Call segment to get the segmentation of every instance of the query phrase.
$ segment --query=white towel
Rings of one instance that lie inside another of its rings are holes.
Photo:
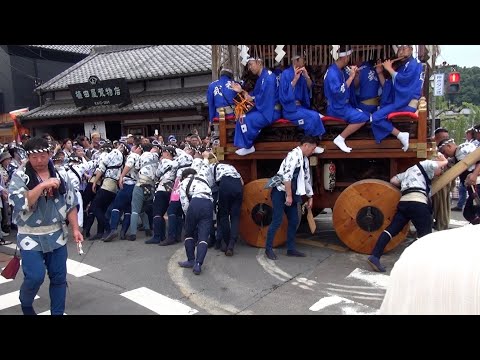
[[[297,152],[298,152],[298,157],[302,159],[299,172],[297,180],[297,186],[296,195],[304,195],[306,194],[305,183],[305,174],[304,170],[305,166],[308,166],[308,159],[304,156],[300,147],[298,147],[293,150]]]

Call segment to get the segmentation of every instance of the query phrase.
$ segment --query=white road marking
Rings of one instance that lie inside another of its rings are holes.
[[[258,262],[266,272],[277,279],[281,281],[286,281],[292,279],[293,276],[289,274],[281,269],[276,265],[274,260],[271,260],[265,257],[265,250],[263,249],[259,249],[258,253],[256,256],[256,258]]]
[[[315,291],[310,287],[318,283],[316,281],[308,279],[304,277],[300,277],[296,278],[292,275],[279,268],[274,260],[266,258],[264,249],[259,249],[259,250],[256,256],[257,261],[267,273],[279,280],[283,282],[287,281],[292,280],[291,284],[305,290]]]
[[[161,315],[192,315],[198,312],[198,310],[192,308],[176,300],[170,298],[145,287],[143,287],[119,294],[133,301],[140,305],[145,307],[154,312]]]
[[[6,283],[14,280],[12,279],[7,279],[0,275],[0,284]],[[2,267],[1,269],[3,272],[4,268],[4,267]]]
[[[320,311],[330,306],[340,304],[340,308],[343,314],[350,315],[365,315],[376,314],[378,310],[376,310],[366,305],[358,303],[349,299],[334,295],[328,294],[330,295],[322,298],[309,308],[309,310],[314,311]]]
[[[353,304],[355,305],[346,305],[342,307],[342,311],[344,315],[374,315],[378,313],[378,310],[376,310],[368,306],[358,303]]]
[[[247,312],[243,311],[232,305],[223,303],[216,299],[197,290],[192,286],[190,280],[186,275],[189,271],[193,277],[198,279],[199,277],[192,273],[191,269],[185,269],[178,266],[178,261],[185,261],[185,249],[182,247],[177,250],[174,253],[171,257],[168,264],[168,272],[172,280],[177,286],[182,294],[199,307],[207,311],[208,313],[216,315],[228,315],[241,313],[243,314],[247,314]]]
[[[326,285],[338,287],[350,289],[367,290],[372,289],[372,287],[370,286],[349,285],[348,285],[332,283],[328,282],[330,283],[325,283]]]
[[[14,279],[7,279],[2,276],[0,276],[0,284],[6,283],[11,281]]]
[[[100,271],[102,270],[87,264],[76,261],[75,260],[67,259],[67,273],[72,275],[76,277],[81,277],[89,274],[95,272]]]
[[[67,259],[67,273],[68,273],[76,277],[81,277],[89,274],[94,272],[101,271],[101,269],[79,262],[75,260]],[[16,244],[12,244],[4,246],[14,249],[16,248]]]
[[[343,302],[348,303],[353,303],[353,301],[348,299],[343,298],[336,295],[332,295],[332,296],[323,297],[309,308],[309,310],[314,311],[319,311],[327,307],[338,304]]]
[[[2,245],[4,246],[15,250],[16,248],[16,244],[14,241],[14,243],[7,245]]]
[[[372,286],[379,289],[384,289],[388,286],[389,280],[389,276],[375,272],[368,271],[361,269],[357,268],[345,278],[352,278],[361,280],[368,283]]]
[[[355,291],[347,289],[341,289],[333,288],[330,287],[325,289],[329,291],[342,292],[352,294],[364,295],[373,296],[384,296],[384,293],[374,293],[359,291]]]
[[[450,219],[450,223],[448,224],[456,226],[463,226],[471,224],[467,221],[461,220]]]
[[[20,290],[18,290],[13,292],[5,294],[0,296],[0,310],[6,309],[13,306],[20,305],[19,294]],[[37,295],[36,297],[35,295],[35,299],[41,298]]]
[[[36,315],[51,315],[51,311],[49,310],[38,314]],[[63,315],[67,315],[65,312]]]

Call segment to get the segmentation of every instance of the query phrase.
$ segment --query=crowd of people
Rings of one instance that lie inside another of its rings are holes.
[[[91,138],[81,136],[74,140],[56,141],[49,133],[32,139],[23,135],[21,143],[12,143],[4,148],[0,155],[3,203],[5,226],[17,227],[17,244],[20,250],[25,278],[19,293],[24,314],[34,314],[32,303],[45,275],[45,265],[51,278],[52,298],[52,314],[63,313],[65,295],[67,223],[72,226],[74,238],[80,245],[83,240],[110,242],[118,238],[131,241],[136,241],[138,231],[144,231],[148,238],[144,243],[168,246],[184,240],[187,260],[178,265],[191,268],[198,275],[209,247],[214,247],[233,257],[238,235],[239,219],[243,193],[243,179],[233,166],[218,162],[212,150],[217,144],[215,137],[202,139],[195,131],[178,144],[175,135],[169,135],[165,144],[161,136],[150,137],[128,135],[116,141],[103,140],[98,133],[91,134]],[[96,234],[90,233],[96,220]]]
[[[226,256],[233,256],[239,236],[239,224],[244,182],[235,166],[218,161],[213,151],[220,141],[210,129],[204,140],[194,131],[178,143],[175,135],[169,135],[166,142],[161,135],[149,137],[128,135],[114,141],[103,139],[99,133],[58,141],[48,134],[31,139],[27,136],[22,136],[22,142],[6,145],[0,155],[2,203],[2,235],[8,233],[11,227],[17,227],[17,244],[21,251],[25,278],[20,291],[21,308],[25,314],[34,314],[33,300],[45,276],[45,265],[50,277],[51,314],[63,314],[65,302],[67,224],[71,225],[74,239],[80,246],[84,239],[109,243],[117,239],[135,241],[139,231],[144,231],[149,245],[169,246],[184,241],[186,259],[177,264],[200,275],[208,249],[213,247],[224,252]],[[235,82],[230,69],[223,69],[220,78],[209,86],[207,96],[211,123],[222,114],[231,115],[235,113],[234,100],[239,96],[252,106],[236,121],[234,141],[241,156],[255,152],[254,142],[260,130],[282,117],[302,128],[305,133],[298,146],[290,151],[277,170],[276,182],[270,183],[273,208],[272,220],[265,241],[265,257],[277,260],[272,244],[285,212],[288,220],[286,256],[305,257],[295,246],[295,234],[299,220],[297,208],[303,196],[308,198],[307,207],[313,206],[313,193],[308,157],[325,151],[318,145],[325,131],[320,113],[310,108],[311,80],[301,55],[293,56],[291,67],[276,74],[264,67],[261,58],[248,59],[247,69],[258,78],[254,81]],[[352,50],[340,47],[337,59],[325,73],[325,93],[327,100],[327,115],[345,119],[349,125],[333,142],[344,152],[353,151],[344,140],[370,120],[377,143],[390,134],[397,136],[405,152],[408,148],[408,133],[399,132],[385,117],[392,111],[415,112],[422,84],[421,65],[412,55],[412,46],[406,45],[398,47],[402,60],[395,68],[389,59],[380,67],[368,60],[358,66],[348,67]],[[381,235],[368,262],[377,271],[386,271],[379,261],[384,248],[409,220],[414,223],[420,237],[432,231],[429,181],[446,167],[448,157],[452,165],[477,148],[478,140],[456,146],[452,140],[442,135],[437,144],[440,154],[438,158],[421,162],[390,180],[403,191],[395,217]],[[480,211],[472,205],[476,192],[472,187],[480,170],[479,164],[468,169],[460,178],[467,188],[469,196],[464,214],[471,223],[480,223]],[[476,137],[480,129],[474,128],[471,133]],[[96,234],[91,232],[96,221]]]

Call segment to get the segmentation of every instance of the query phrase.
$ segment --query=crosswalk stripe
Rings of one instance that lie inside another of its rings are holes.
[[[352,278],[361,280],[366,282],[370,284],[375,288],[380,289],[384,289],[388,286],[389,280],[389,276],[375,272],[365,270],[357,268],[349,274],[346,278]]]
[[[319,311],[329,306],[338,304],[343,302],[348,303],[353,303],[353,301],[336,295],[331,296],[323,297],[309,308],[310,311]]]
[[[2,276],[0,276],[0,284],[6,283],[11,281],[14,279],[7,279]]]
[[[14,280],[12,279],[7,279],[0,275],[0,284],[6,283]],[[1,269],[3,272],[4,268],[4,267],[2,267]]]
[[[102,270],[87,264],[76,261],[75,260],[67,259],[67,273],[72,275],[76,277],[81,277],[89,274],[95,272],[100,271]]]
[[[67,259],[67,273],[72,275],[76,277],[81,277],[89,274],[95,272],[100,271],[102,270],[87,264],[76,261],[75,260]],[[0,284],[10,281],[12,281],[6,279],[1,276],[0,277]]]
[[[170,298],[145,287],[142,287],[137,289],[125,292],[120,295],[139,304],[160,315],[191,315],[197,313],[198,311],[176,300]]]
[[[3,310],[13,306],[20,305],[19,294],[20,290],[18,290],[13,292],[5,294],[0,296],[0,310]],[[41,298],[37,295],[36,297],[35,295],[35,299]]]
[[[16,248],[16,244],[14,241],[14,243],[7,245],[2,245],[4,246],[15,250]]]
[[[37,314],[38,315],[51,315],[51,311],[49,310],[47,311],[45,311],[41,313]],[[65,312],[64,315],[67,315]]]

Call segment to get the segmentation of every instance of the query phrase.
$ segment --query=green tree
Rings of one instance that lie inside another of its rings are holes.
[[[447,94],[446,99],[452,104],[456,106],[460,106],[464,103],[469,103],[480,106],[480,87],[477,85],[480,84],[480,67],[469,67],[471,68],[463,67],[457,68],[454,69],[460,73],[460,90],[458,94]],[[451,71],[451,67],[446,67],[440,70],[441,72],[445,72],[447,76],[450,71]],[[447,81],[447,86],[448,84],[448,78]]]
[[[440,111],[438,117],[440,118],[441,124],[444,127],[449,131],[450,137],[454,138],[456,143],[459,144],[465,141],[465,132],[467,129],[480,123],[480,106],[465,101],[459,108],[454,107],[449,111]]]

